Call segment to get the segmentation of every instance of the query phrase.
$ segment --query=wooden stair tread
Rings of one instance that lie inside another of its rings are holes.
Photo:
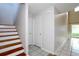
[[[16,45],[21,44],[21,42],[17,42],[17,43],[10,44],[2,46],[0,46],[0,49],[6,48],[11,46],[15,46]]]
[[[18,55],[16,56],[26,56],[26,54],[24,52]]]
[[[10,34],[8,35],[0,35],[0,37],[12,36],[15,36],[19,34]]]
[[[21,47],[11,50],[7,51],[3,53],[0,53],[0,56],[3,56],[8,55],[12,53],[16,52],[23,49],[23,47]]]
[[[9,39],[4,40],[0,40],[0,42],[4,42],[8,41],[17,40],[21,38],[12,38],[14,39],[11,39],[7,40]]]
[[[8,41],[4,42],[0,42],[0,46],[4,46],[10,44],[21,42],[19,39],[17,40]]]
[[[19,35],[15,35],[17,36],[10,36],[0,37],[0,40],[6,40],[9,39],[7,40],[15,38],[19,38]]]

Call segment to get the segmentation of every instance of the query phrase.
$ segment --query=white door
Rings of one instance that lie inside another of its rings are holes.
[[[50,22],[51,20],[48,18],[44,17],[42,21],[43,23],[41,24],[44,25],[42,26],[42,47],[44,50],[50,51],[51,47],[50,47],[51,45],[55,44],[52,42],[52,40],[50,39],[51,38],[50,32],[52,31],[50,30],[50,25],[51,25]],[[52,44],[51,43],[52,42]],[[48,16],[48,15],[47,15]],[[53,26],[52,26],[53,27]],[[52,35],[53,36],[53,35]],[[51,41],[51,42],[50,41]]]
[[[36,43],[37,46],[42,47],[43,34],[42,28],[43,24],[42,26],[42,21],[39,17],[37,21],[36,19],[36,25],[37,29],[36,27],[37,31],[37,35],[35,36],[37,36]]]

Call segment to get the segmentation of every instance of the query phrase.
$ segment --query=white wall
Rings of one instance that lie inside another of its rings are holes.
[[[34,32],[33,30],[34,34],[33,39],[35,39],[35,44],[39,46],[43,49],[51,53],[54,53],[54,7],[51,7],[43,11],[39,14],[33,19],[35,27],[34,28]]]
[[[20,4],[20,8],[18,13],[15,25],[16,25],[17,30],[19,34],[24,47],[26,53],[28,54],[28,4]]]
[[[67,31],[67,23],[66,25],[67,22],[66,21],[67,19],[65,15],[64,16],[65,13],[61,14],[56,15],[55,22],[56,23],[55,26],[55,36],[56,40],[59,40],[55,42],[58,44],[55,46],[57,48],[55,50],[61,46],[58,45],[61,45],[64,39],[65,40],[66,40],[64,35],[66,35]],[[65,31],[65,32],[64,33],[64,31]],[[63,37],[62,38],[62,36],[63,36]]]
[[[17,12],[18,12],[19,4],[17,3],[0,3],[0,24],[8,24],[13,25],[16,18]]]
[[[56,15],[55,22],[55,54],[56,52],[59,56],[60,54],[65,55],[69,55],[70,52],[69,51],[70,47],[69,49],[70,43],[68,43],[69,39],[68,41],[68,13],[64,13]],[[64,53],[62,54],[62,50]]]
[[[54,13],[55,15],[60,14],[60,12],[55,6],[54,8]]]
[[[28,20],[29,18],[28,23],[28,28],[29,30],[28,29],[29,33],[28,43],[29,45],[33,44],[33,17],[29,15]]]

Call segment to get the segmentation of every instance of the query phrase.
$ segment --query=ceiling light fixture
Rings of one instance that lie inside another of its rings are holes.
[[[79,11],[79,6],[74,9],[75,12]]]

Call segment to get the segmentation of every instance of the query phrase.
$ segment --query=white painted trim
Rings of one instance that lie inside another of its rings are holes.
[[[51,51],[47,50],[43,48],[40,48],[43,50],[54,55],[55,53]]]

